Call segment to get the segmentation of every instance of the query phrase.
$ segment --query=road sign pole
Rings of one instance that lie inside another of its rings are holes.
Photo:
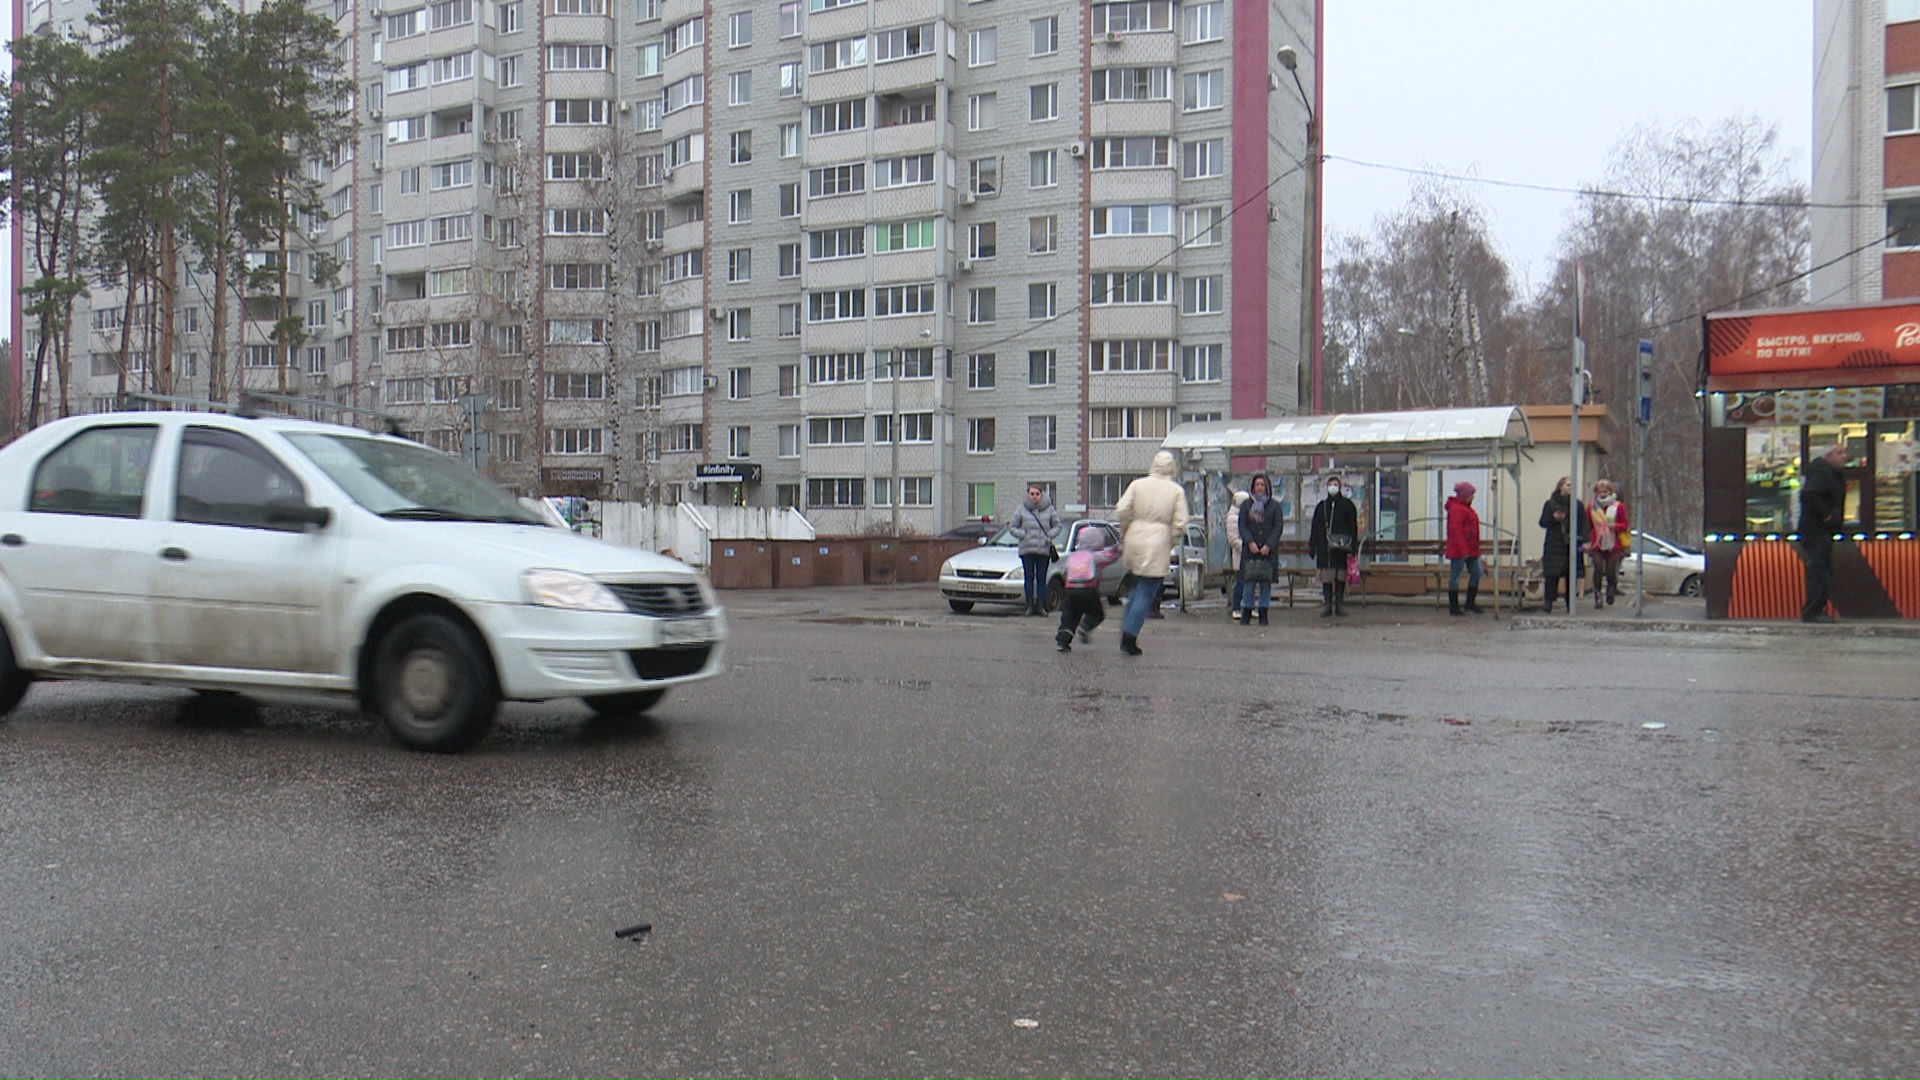
[[[1654,347],[1652,341],[1643,339],[1638,342],[1637,361],[1638,408],[1635,427],[1636,445],[1636,476],[1634,490],[1635,501],[1643,513],[1647,505],[1646,492],[1646,451],[1652,412],[1653,368]],[[1636,592],[1636,618],[1644,615],[1645,584],[1644,571],[1645,530],[1643,518],[1641,529],[1641,542],[1635,545],[1636,577],[1639,586]]]

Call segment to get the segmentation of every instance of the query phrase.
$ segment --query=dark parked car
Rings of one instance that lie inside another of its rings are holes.
[[[994,534],[1000,527],[987,520],[965,522],[939,535],[938,539],[947,540],[965,539],[983,542]]]

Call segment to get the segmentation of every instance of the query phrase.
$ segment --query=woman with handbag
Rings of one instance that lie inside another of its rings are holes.
[[[1017,540],[1024,575],[1025,615],[1043,617],[1047,569],[1058,553],[1051,538],[1059,531],[1061,524],[1059,516],[1039,485],[1030,485],[1026,500],[1016,512],[1010,524],[1010,530]]]
[[[1260,626],[1268,625],[1271,590],[1277,575],[1277,549],[1284,525],[1279,502],[1271,497],[1271,482],[1266,475],[1255,475],[1250,483],[1250,496],[1241,507],[1238,517],[1238,531],[1242,549],[1241,624],[1252,625],[1256,612]]]
[[[1344,600],[1349,577],[1349,567],[1358,545],[1358,507],[1344,494],[1341,476],[1332,474],[1326,478],[1324,498],[1316,505],[1310,528],[1310,549],[1314,557],[1323,598],[1322,617],[1347,615]]]

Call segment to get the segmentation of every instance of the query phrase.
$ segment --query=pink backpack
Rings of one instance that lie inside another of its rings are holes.
[[[1097,584],[1100,566],[1097,552],[1088,548],[1071,552],[1065,558],[1065,581],[1068,588],[1090,587]]]

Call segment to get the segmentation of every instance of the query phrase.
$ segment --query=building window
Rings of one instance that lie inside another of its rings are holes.
[[[875,287],[874,294],[874,318],[934,313],[935,297],[935,285],[930,283]]]
[[[996,290],[993,286],[968,289],[968,324],[978,325],[994,323],[997,319],[996,304]]]
[[[1224,103],[1222,95],[1223,81],[1223,72],[1218,70],[1187,74],[1183,76],[1183,90],[1182,107],[1184,112],[1204,111],[1221,108]]]
[[[990,482],[969,482],[967,486],[967,515],[980,518],[990,518],[995,511],[995,485]]]
[[[1190,180],[1217,177],[1223,175],[1224,160],[1223,155],[1223,142],[1219,139],[1210,139],[1182,143],[1182,178]]]
[[[729,192],[729,224],[741,224],[750,223],[752,218],[752,191],[744,189]]]
[[[968,229],[968,258],[974,260],[991,259],[997,257],[997,224],[992,222],[983,222],[970,225]]]
[[[778,306],[777,319],[777,336],[784,338],[799,337],[801,333],[801,306],[797,303],[783,303]]]
[[[866,293],[864,289],[855,288],[808,293],[808,321],[814,323],[863,319],[866,313]]]
[[[818,509],[847,509],[860,508],[865,505],[865,481],[861,478],[811,478],[806,481],[807,507]],[[822,0],[813,0],[817,5]]]
[[[1053,16],[1030,19],[1031,55],[1035,57],[1056,54],[1059,48],[1059,37],[1058,18]]]
[[[800,216],[800,186],[798,182],[781,183],[777,189],[778,203],[778,217],[783,218],[794,218]]]
[[[1162,304],[1172,302],[1172,273],[1147,271],[1119,271],[1115,272],[1096,272],[1090,276],[1090,303],[1094,306],[1129,304]]]
[[[784,0],[779,6],[779,37],[786,38],[797,36],[802,32],[803,18],[800,0]]]
[[[1143,205],[1096,207],[1091,211],[1091,234],[1096,237],[1137,235],[1172,235],[1174,228],[1174,206],[1170,204],[1149,204]]]
[[[1092,8],[1092,30],[1097,35],[1120,34],[1171,30],[1173,0],[1129,0],[1125,2],[1095,4]]]
[[[1029,320],[1046,320],[1055,318],[1057,314],[1057,286],[1053,283],[1029,283],[1028,294]]]
[[[743,367],[729,368],[728,379],[728,400],[745,400],[751,398],[751,368]]]
[[[1183,4],[1181,10],[1183,43],[1190,44],[1223,39],[1222,4],[1217,0],[1209,0],[1209,2],[1190,2]]]
[[[978,67],[994,64],[997,60],[997,30],[994,26],[969,30],[968,67]]]
[[[1000,187],[1000,157],[994,156],[969,160],[969,192],[977,197],[991,197],[998,194]]]
[[[1093,73],[1090,99],[1093,104],[1127,101],[1171,101],[1173,69],[1168,67],[1097,68]]]
[[[866,444],[866,419],[863,415],[848,416],[828,416],[812,417],[807,420],[807,442],[809,446],[854,446]]]
[[[1037,189],[1049,188],[1057,185],[1057,151],[1052,149],[1030,151],[1030,188]]]
[[[935,245],[935,220],[900,222],[875,225],[874,230],[874,249],[876,254],[907,250],[931,250]]]
[[[727,280],[731,283],[747,282],[751,280],[751,249],[747,248],[731,249],[727,252]]]
[[[1090,474],[1089,481],[1088,502],[1090,506],[1105,507],[1115,507],[1126,488],[1136,476],[1130,473],[1121,474]]]
[[[725,314],[726,339],[731,342],[741,342],[751,340],[751,310],[747,308],[729,308]]]
[[[799,243],[781,243],[777,250],[777,276],[781,278],[790,278],[799,276],[801,271],[801,249]]]
[[[778,97],[783,98],[799,96],[803,88],[803,68],[800,62],[782,62],[778,68]]]
[[[1044,215],[1030,218],[1030,237],[1029,250],[1030,254],[1046,254],[1056,252],[1058,243],[1058,219],[1056,215]]]
[[[1184,246],[1196,247],[1205,246],[1216,246],[1222,243],[1221,225],[1223,220],[1223,212],[1221,207],[1201,207],[1182,210],[1182,237]]]
[[[779,156],[784,159],[798,157],[800,153],[800,125],[796,123],[784,123],[779,125]]]
[[[1051,452],[1057,450],[1057,418],[1051,414],[1042,416],[1029,416],[1028,448],[1030,452]]]
[[[808,354],[808,384],[821,385],[860,382],[865,380],[865,353],[861,352]]]
[[[1221,275],[1182,277],[1182,315],[1214,314],[1224,312],[1224,280]]]
[[[924,154],[905,157],[882,159],[875,162],[873,186],[877,189],[929,184],[935,180],[932,154]]]
[[[704,429],[702,424],[696,423],[669,425],[665,430],[664,450],[668,452],[697,452],[704,450]]]
[[[587,455],[603,453],[604,430],[600,428],[549,428],[548,433],[548,453],[556,455]]]
[[[1089,371],[1096,373],[1119,373],[1165,371],[1170,369],[1172,343],[1164,339],[1111,339],[1091,341]]]
[[[885,380],[897,377],[903,379],[932,379],[935,372],[934,351],[930,346],[906,349],[884,351],[876,354],[876,365],[875,376],[877,380]],[[917,441],[910,438],[905,441]]]
[[[994,452],[996,440],[996,421],[993,417],[968,418],[967,425],[968,435],[967,452],[971,454],[988,454]]]
[[[935,38],[934,24],[923,24],[877,33],[874,38],[874,54],[876,64],[933,54]]]
[[[968,99],[968,130],[973,131],[989,130],[996,126],[995,115],[997,104],[997,93],[988,92],[972,95]]]
[[[752,44],[752,11],[744,11],[732,14],[729,18],[729,47],[744,47]]]
[[[989,353],[968,355],[967,360],[968,389],[977,390],[985,390],[994,389],[996,385],[996,355]]]
[[[752,131],[744,130],[730,133],[730,164],[745,164],[752,162]]]
[[[1204,345],[1188,345],[1182,347],[1181,373],[1183,382],[1192,383],[1210,383],[1220,381],[1222,347],[1217,344]]]
[[[816,104],[809,108],[809,132],[814,135],[824,135],[863,129],[867,126],[867,101],[863,98]]]
[[[1088,439],[1095,441],[1146,439],[1164,440],[1168,433],[1171,410],[1163,407],[1097,407],[1089,411]]]
[[[1030,350],[1028,354],[1028,387],[1048,387],[1056,384],[1057,354],[1055,350]]]
[[[864,35],[814,43],[808,50],[808,73],[821,73],[865,66],[868,60],[868,38]]]
[[[784,364],[779,366],[777,374],[778,382],[778,396],[784,398],[792,398],[800,396],[800,364]]]
[[[1920,85],[1909,84],[1887,88],[1886,92],[1887,102],[1887,135],[1909,134],[1920,130]]]
[[[1048,84],[1029,86],[1029,120],[1035,122],[1056,120],[1058,116],[1058,84]]]
[[[800,454],[799,424],[779,424],[777,428],[777,456],[781,458],[797,458]]]
[[[729,427],[727,453],[729,458],[744,459],[751,456],[751,428],[746,426]]]
[[[1165,136],[1120,136],[1094,139],[1089,151],[1090,167],[1095,170],[1167,167],[1170,163],[1171,138]]]
[[[551,400],[604,400],[606,396],[605,389],[605,377],[603,373],[548,373],[546,379],[546,399]]]

